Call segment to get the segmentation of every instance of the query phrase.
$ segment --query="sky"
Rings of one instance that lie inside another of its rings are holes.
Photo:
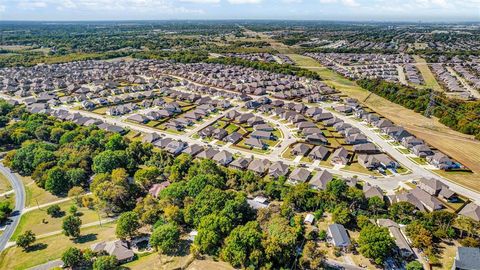
[[[111,20],[169,20],[176,19],[180,20],[189,19],[264,19],[287,20],[331,20],[354,21],[422,21],[426,22],[435,21],[480,21],[480,0],[0,0],[0,20],[38,20],[42,21]]]

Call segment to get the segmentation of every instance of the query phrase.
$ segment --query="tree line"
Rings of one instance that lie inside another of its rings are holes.
[[[467,134],[474,135],[476,139],[480,139],[480,101],[465,101],[446,97],[444,93],[434,92],[430,89],[416,89],[412,87],[398,84],[381,80],[362,79],[357,81],[360,86],[365,89],[389,100],[393,102],[420,113],[424,113],[431,103],[433,115],[438,118],[441,123],[459,132]]]

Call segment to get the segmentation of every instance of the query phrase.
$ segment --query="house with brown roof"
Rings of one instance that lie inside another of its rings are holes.
[[[323,146],[315,146],[309,154],[308,156],[313,159],[318,160],[325,160],[329,153],[329,149]]]
[[[268,169],[270,165],[270,161],[268,159],[258,160],[260,159],[255,159],[249,164],[247,169],[250,170],[259,175],[263,175]]]
[[[280,161],[276,161],[271,164],[269,168],[269,175],[275,178],[277,178],[281,176],[285,176],[288,174],[289,170],[289,166],[284,163]]]
[[[303,183],[307,182],[310,177],[311,173],[311,172],[306,169],[302,168],[297,168],[293,170],[289,177],[288,181],[293,184],[296,184]]]
[[[103,251],[110,255],[115,257],[118,261],[123,263],[126,262],[133,260],[133,259],[135,255],[133,251],[128,247],[128,243],[124,241],[120,240],[113,240],[115,241],[103,242],[95,243],[90,247],[93,252],[101,252]]]
[[[335,150],[332,155],[331,162],[332,164],[347,165],[348,161],[348,152],[344,147],[340,147]]]
[[[310,150],[311,149],[309,145],[302,143],[298,143],[293,147],[291,151],[293,155],[296,155],[305,156]]]

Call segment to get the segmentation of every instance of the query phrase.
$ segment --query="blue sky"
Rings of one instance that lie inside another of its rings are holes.
[[[283,19],[306,20],[334,20],[417,21],[480,21],[480,0],[0,0],[0,20],[155,20],[178,19]]]

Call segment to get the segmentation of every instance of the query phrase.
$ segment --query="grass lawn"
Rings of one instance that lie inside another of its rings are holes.
[[[36,206],[38,202],[38,204],[43,204],[54,201],[62,199],[62,197],[60,197],[56,196],[45,190],[37,186],[30,177],[24,177],[17,175],[17,176],[21,178],[25,186],[26,198],[25,206],[28,207]]]
[[[356,162],[346,166],[340,170],[356,172],[365,174],[372,175],[380,176],[381,174],[375,171],[371,171],[365,168],[358,163]]]
[[[61,227],[64,216],[65,217],[69,214],[68,210],[73,203],[74,205],[73,201],[69,201],[58,204],[65,215],[61,217],[54,218],[46,213],[47,207],[42,208],[39,210],[37,209],[29,212],[23,215],[15,232],[12,236],[12,239],[14,239],[21,233],[27,230],[32,230],[37,236],[40,235],[56,231],[61,230]],[[83,213],[80,217],[82,224],[85,224],[93,222],[98,221],[98,217],[97,213],[93,210],[87,208],[79,207],[78,210],[79,212]],[[46,223],[41,222],[45,220]]]
[[[440,260],[440,265],[436,265],[432,266],[432,270],[449,270],[452,268],[453,262],[455,257],[458,244],[452,244],[450,245],[443,242],[439,244],[438,252],[439,262]]]
[[[398,151],[404,154],[410,154],[411,153],[409,149],[403,148],[396,148]]]
[[[417,67],[421,74],[424,79],[425,85],[428,88],[435,89],[433,90],[439,91],[443,91],[442,87],[439,84],[426,62],[423,58],[417,55],[413,55],[414,59],[416,63],[415,66]]]
[[[225,129],[228,133],[229,134],[230,134],[238,130],[239,128],[238,126],[232,123],[230,123]]]
[[[6,176],[0,173],[0,194],[8,191],[11,190],[11,186],[10,183],[6,177]]]
[[[411,159],[415,162],[421,165],[428,165],[428,163],[425,158],[417,157],[413,157],[409,158]]]
[[[456,183],[476,191],[480,191],[480,175],[476,173],[469,172],[463,171],[451,171],[435,170],[432,172],[436,173],[441,176],[451,180],[455,182]]]
[[[106,115],[106,111],[110,108],[107,106],[103,107],[100,107],[96,109],[92,110],[92,112],[98,114],[102,115]]]
[[[291,150],[293,150],[290,147],[288,148],[283,152],[282,157],[290,160],[294,160],[296,156],[292,154]]]
[[[37,240],[37,245],[34,250],[27,252],[18,247],[11,247],[3,251],[0,255],[0,269],[26,269],[52,260],[59,259],[64,251],[70,247],[74,246],[82,249],[89,248],[91,244],[102,241],[115,239],[115,223],[109,223],[102,226],[95,226],[84,229],[81,230],[81,236],[76,243],[72,242],[69,238],[61,234],[56,235]]]

